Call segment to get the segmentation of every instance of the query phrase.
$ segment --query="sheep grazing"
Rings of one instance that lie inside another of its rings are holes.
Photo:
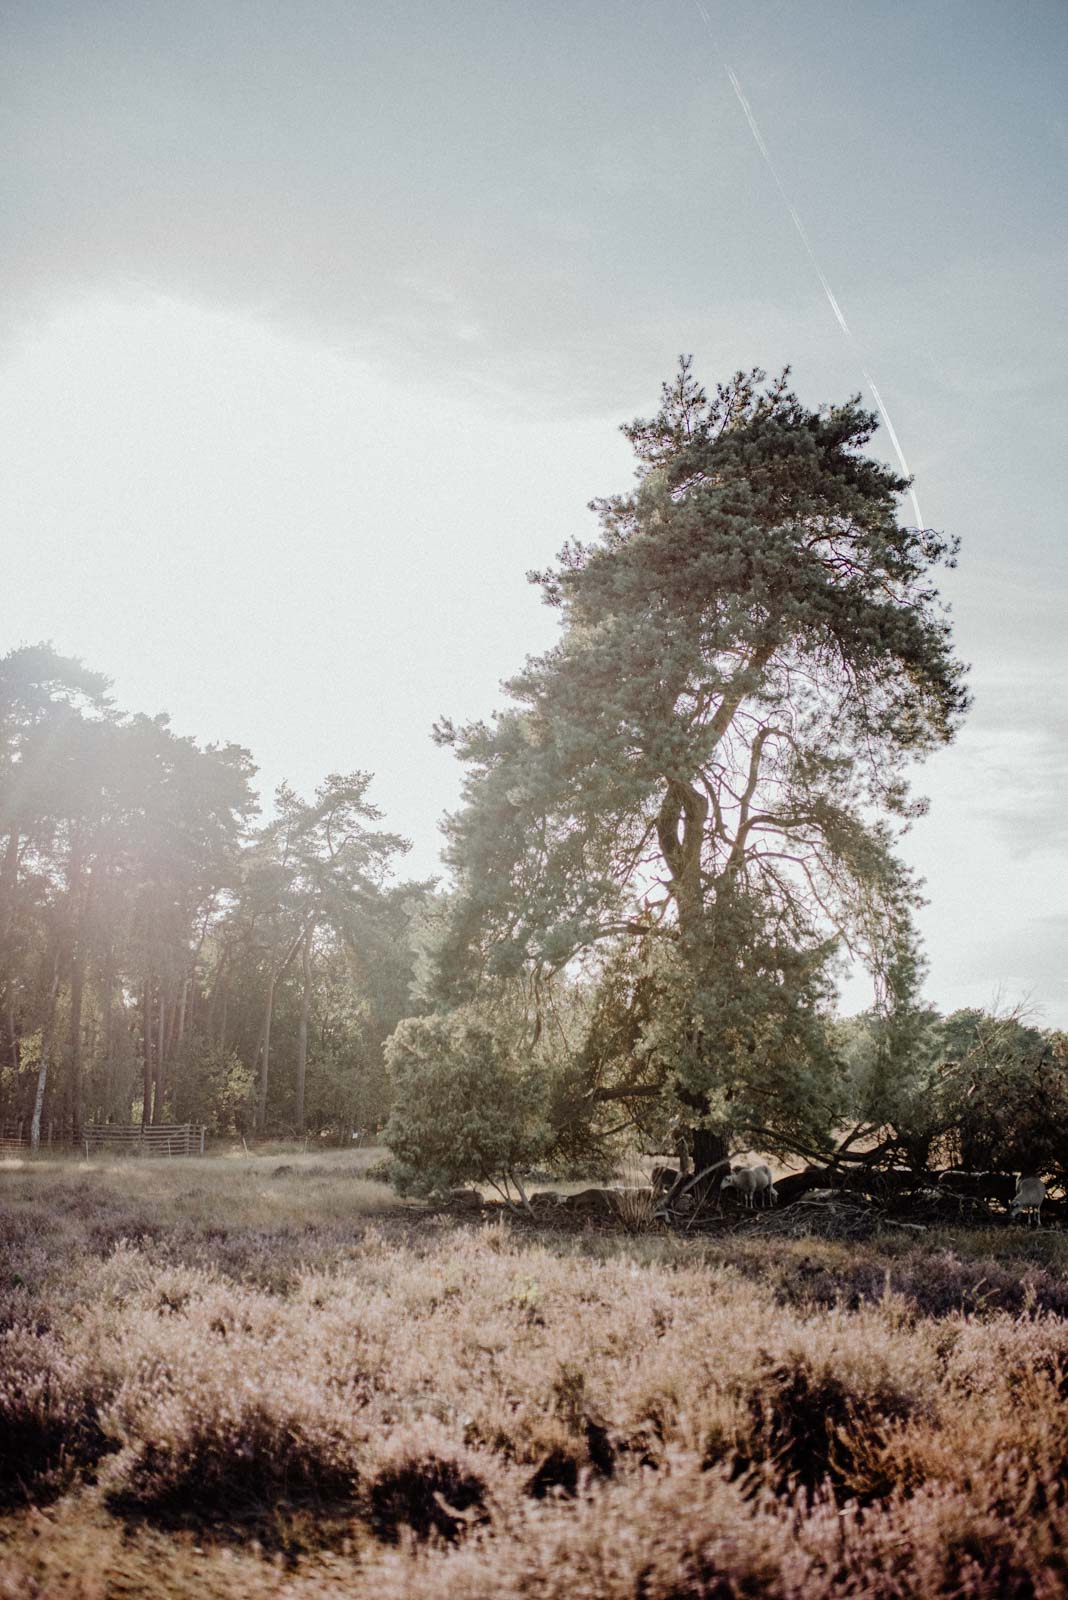
[[[778,1194],[773,1184],[770,1169],[764,1164],[751,1167],[738,1167],[722,1180],[720,1192],[732,1189],[741,1195],[741,1203],[748,1209],[754,1208],[756,1194],[762,1195],[762,1205],[774,1205],[778,1200]]]
[[[1011,1205],[1010,1216],[1013,1220],[1023,1211],[1028,1212],[1037,1226],[1041,1227],[1041,1207],[1046,1197],[1046,1185],[1042,1179],[1031,1176],[1021,1176],[1018,1182],[1015,1196]]]

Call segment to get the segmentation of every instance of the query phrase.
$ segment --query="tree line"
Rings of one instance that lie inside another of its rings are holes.
[[[46,645],[15,648],[0,660],[0,1124],[21,1123],[36,1145],[46,1127],[65,1140],[90,1121],[203,1121],[215,1132],[290,1130],[380,1121],[388,1106],[382,1044],[407,1009],[416,945],[414,930],[430,886],[395,879],[408,842],[382,829],[366,772],[330,775],[310,802],[283,785],[269,821],[259,823],[252,756],[237,744],[203,746],[172,731],[166,716],[125,715],[113,707],[105,677]]]

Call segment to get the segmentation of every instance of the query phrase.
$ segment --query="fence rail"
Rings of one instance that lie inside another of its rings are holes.
[[[31,1149],[31,1126],[29,1121],[21,1119],[0,1121],[0,1157],[21,1155]],[[66,1149],[79,1143],[68,1131],[56,1128],[55,1119],[50,1119],[40,1127],[39,1148],[43,1150]]]
[[[104,1125],[83,1127],[83,1138],[87,1159],[93,1150],[111,1148],[117,1151],[141,1155],[168,1156],[189,1156],[204,1153],[205,1126],[191,1124],[177,1125],[156,1124],[144,1126]]]

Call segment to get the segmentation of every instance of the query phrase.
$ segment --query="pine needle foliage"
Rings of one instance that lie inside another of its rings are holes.
[[[561,619],[560,641],[506,684],[512,703],[491,720],[436,729],[468,769],[462,806],[447,824],[448,856],[458,888],[439,959],[437,996],[449,1004],[503,982],[523,983],[539,1022],[556,979],[580,969],[624,988],[609,1028],[627,1042],[616,1052],[589,1035],[580,1051],[589,1068],[572,1113],[663,1114],[669,1101],[712,1124],[761,1134],[767,1148],[813,1137],[840,1112],[840,1073],[825,1024],[834,1000],[835,959],[845,951],[867,962],[892,1010],[896,976],[916,968],[911,920],[918,889],[894,853],[896,830],[923,808],[907,791],[906,765],[951,739],[967,706],[964,676],[932,575],[956,559],[955,541],[897,520],[907,480],[865,453],[878,422],[858,401],[809,411],[781,378],[741,372],[709,395],[684,357],[655,417],[625,427],[638,459],[637,488],[597,502],[601,538],[565,546],[555,567],[530,575]]]

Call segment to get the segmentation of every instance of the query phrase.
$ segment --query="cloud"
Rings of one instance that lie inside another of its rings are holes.
[[[977,993],[983,989],[987,999],[977,1002],[993,1009],[999,993],[1004,1004],[1034,1004],[1038,1013],[1036,1020],[1040,1025],[1058,1025],[1057,1018],[1068,1019],[1068,914],[1050,914],[1031,918],[1024,926],[1007,930],[991,922],[960,952],[955,969],[956,981]]]
[[[9,341],[59,306],[88,294],[153,293],[242,312],[340,351],[542,413],[620,415],[645,403],[682,349],[706,352],[720,373],[741,365],[817,364],[835,337],[801,262],[783,250],[783,219],[746,147],[747,131],[728,90],[703,65],[680,83],[674,56],[643,7],[625,10],[610,38],[596,12],[555,7],[550,31],[529,7],[478,1],[458,9],[368,8],[322,0],[303,11],[269,0],[253,7],[152,7],[116,0],[85,8],[41,0],[9,21],[0,78],[11,162],[0,226],[0,275]],[[830,357],[852,372],[847,351]]]
[[[1068,874],[1068,686],[1060,660],[1035,660],[1036,639],[1040,636],[1042,603],[1036,597],[1031,660],[1017,675],[981,682],[966,728],[954,748],[955,803],[972,817],[990,822],[1009,853],[1018,859],[1042,852]],[[1058,638],[1059,654],[1063,658],[1063,641]]]

